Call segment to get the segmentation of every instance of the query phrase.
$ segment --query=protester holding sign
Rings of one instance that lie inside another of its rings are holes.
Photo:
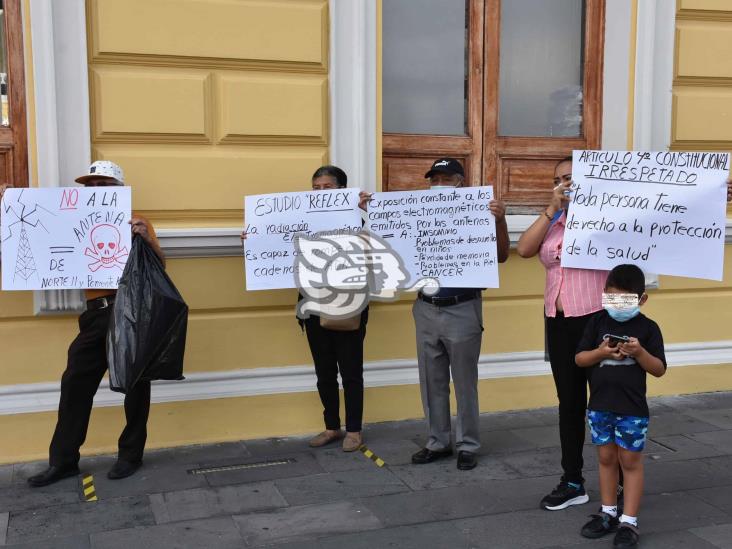
[[[457,469],[472,470],[477,464],[477,452],[480,448],[479,429],[478,364],[483,330],[481,288],[450,288],[446,287],[429,296],[420,292],[413,306],[417,343],[418,363],[422,401],[429,429],[429,438],[424,448],[412,456],[413,464],[425,464],[452,455],[449,386],[451,373],[454,384],[458,410],[455,443],[458,454]],[[432,188],[461,187],[464,183],[464,170],[459,161],[450,158],[436,160],[425,175]],[[510,244],[505,217],[505,205],[500,201],[492,200],[489,205],[496,222],[498,263],[506,262]]]
[[[69,347],[67,367],[62,377],[57,425],[50,446],[49,468],[29,478],[28,483],[35,488],[48,485],[65,478],[79,474],[78,464],[80,457],[79,450],[86,437],[94,396],[107,369],[106,337],[116,290],[104,289],[88,289],[86,293],[87,301],[86,310],[79,318],[80,332]],[[141,380],[125,395],[124,406],[127,423],[119,439],[118,459],[108,474],[109,479],[120,479],[130,476],[140,467],[147,435],[146,427],[150,405],[150,382]],[[122,169],[110,161],[97,161],[92,164],[88,173],[75,180],[87,187],[101,187],[124,185]],[[143,238],[164,262],[164,257],[152,225],[144,218],[134,215],[129,222],[132,234]]]
[[[309,441],[310,447],[321,447],[342,439],[342,449],[348,453],[359,449],[362,443],[363,389],[363,345],[368,317],[368,306],[354,318],[333,319],[310,312],[306,318],[298,318],[301,326],[306,332],[317,379],[317,389],[324,409],[323,413],[325,429]],[[347,174],[336,166],[325,165],[317,169],[312,177],[312,189],[322,196],[324,191],[332,192],[338,189],[345,189],[347,185]],[[343,384],[346,418],[346,434],[341,429],[338,376],[339,372]],[[327,228],[328,220],[333,220],[335,216],[330,214],[329,218],[320,218],[321,229]],[[254,235],[247,239],[248,233],[242,232],[242,241],[252,242]],[[298,302],[303,301],[303,295],[298,295]],[[256,226],[248,218],[249,227]]]
[[[357,451],[363,443],[362,436],[363,396],[363,347],[368,317],[368,306],[348,325],[350,319],[332,320],[328,324],[325,318],[312,314],[307,319],[302,320],[307,336],[316,371],[318,392],[324,409],[325,430],[309,441],[310,447],[320,447],[343,438],[342,449],[347,452]],[[325,190],[347,187],[347,174],[337,166],[322,166],[312,176],[312,190]],[[340,373],[344,393],[346,433],[341,432],[338,375]]]
[[[479,435],[478,364],[483,330],[481,288],[444,287],[431,296],[420,292],[413,306],[416,333],[419,375],[422,400],[429,431],[429,437],[425,447],[412,456],[412,464],[426,464],[452,455],[449,386],[452,373],[458,407],[455,446],[458,452],[457,468],[461,470],[472,470],[477,464],[477,452],[480,447]],[[464,170],[459,161],[452,158],[443,158],[436,161],[425,175],[432,188],[456,188],[464,185]],[[492,199],[489,203],[490,212],[495,217],[497,257],[499,264],[508,260],[509,242],[504,203]]]
[[[587,401],[587,382],[586,371],[575,366],[574,355],[587,323],[593,314],[602,309],[602,294],[608,271],[562,268],[560,263],[572,177],[572,156],[559,161],[555,169],[553,194],[549,205],[520,238],[517,247],[518,254],[526,259],[537,255],[546,270],[546,280],[544,306],[548,352],[559,403],[559,425],[563,474],[559,485],[541,501],[541,506],[548,510],[557,510],[589,501],[584,486],[582,453],[585,437],[585,413]]]
[[[518,240],[517,251],[521,257],[528,258],[538,255],[546,270],[545,302],[546,338],[550,363],[559,401],[559,424],[563,474],[559,485],[541,501],[541,507],[550,510],[557,510],[589,501],[584,488],[582,452],[585,438],[585,413],[587,401],[587,380],[585,371],[576,367],[574,356],[587,324],[594,313],[602,309],[602,297],[607,271],[587,269],[563,268],[561,264],[564,237],[572,185],[572,156],[560,160],[555,169],[553,197],[546,209]],[[727,182],[727,201],[732,200],[732,177]]]
[[[724,259],[726,214],[724,181],[729,175],[730,154],[721,152],[639,151],[603,151],[586,150],[574,152],[572,206],[567,218],[561,261],[563,267],[590,269],[610,269],[619,264],[631,262],[647,271],[667,275],[722,280]]]

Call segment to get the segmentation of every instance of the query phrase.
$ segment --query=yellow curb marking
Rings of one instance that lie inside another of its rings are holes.
[[[378,467],[382,467],[386,464],[382,459],[377,456],[369,449],[363,444],[359,449],[364,455],[375,463]]]
[[[82,483],[83,491],[85,498],[86,502],[96,501],[98,500],[95,489],[93,479],[93,475],[89,475],[84,477],[83,478]]]

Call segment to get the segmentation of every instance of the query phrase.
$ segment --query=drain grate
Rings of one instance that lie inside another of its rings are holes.
[[[215,473],[242,470],[264,468],[286,465],[297,462],[292,458],[286,458],[288,459],[272,460],[242,464],[238,464],[219,466],[206,467],[188,470],[188,474],[197,475]]]

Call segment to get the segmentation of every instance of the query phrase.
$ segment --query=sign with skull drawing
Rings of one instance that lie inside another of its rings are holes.
[[[131,247],[131,231],[128,222],[131,217],[131,193],[129,187],[113,186],[109,187],[70,187],[35,189],[10,188],[6,191],[0,206],[0,235],[3,290],[90,289],[116,289]]]

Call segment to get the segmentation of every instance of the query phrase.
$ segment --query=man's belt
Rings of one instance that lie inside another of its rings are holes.
[[[109,295],[100,297],[90,300],[88,300],[86,305],[88,311],[92,311],[106,308],[110,306],[114,303],[116,295]]]
[[[454,305],[478,298],[479,292],[474,291],[454,296],[440,297],[433,297],[425,295],[421,293],[418,294],[420,299],[435,306],[442,307]]]

